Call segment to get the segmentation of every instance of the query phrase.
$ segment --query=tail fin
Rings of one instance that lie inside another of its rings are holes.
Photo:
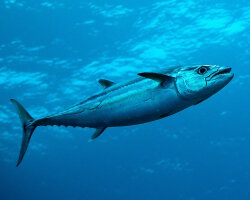
[[[23,132],[22,143],[19,156],[18,161],[16,166],[18,167],[22,160],[28,147],[29,143],[29,142],[34,131],[36,127],[35,123],[34,125],[34,120],[21,104],[17,101],[13,99],[11,99],[11,101],[14,105],[15,106],[20,119],[22,124]]]

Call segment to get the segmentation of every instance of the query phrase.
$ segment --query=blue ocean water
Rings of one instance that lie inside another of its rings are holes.
[[[150,200],[154,199],[161,200],[250,200],[250,88],[250,3],[246,0],[231,1],[193,0],[182,1],[172,0],[155,1],[151,0],[140,1],[130,0],[122,1],[106,0],[81,1],[57,0],[2,0],[0,4],[0,168],[0,200],[54,199],[91,200]],[[135,77],[137,73],[145,71],[154,71],[174,65],[191,65],[193,64],[215,64],[233,67],[235,78],[227,87],[208,100],[170,117],[143,125],[107,129],[102,136],[93,142],[88,142],[93,130],[77,128],[40,127],[35,131],[25,158],[19,168],[15,167],[19,152],[22,132],[19,120],[9,100],[12,97],[18,99],[34,117],[40,117],[63,109],[84,99],[102,89],[97,82],[101,77],[118,82]]]

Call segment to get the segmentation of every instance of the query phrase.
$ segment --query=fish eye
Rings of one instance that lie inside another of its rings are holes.
[[[199,68],[197,72],[199,73],[197,74],[203,75],[208,71],[208,67],[204,66],[203,66]]]

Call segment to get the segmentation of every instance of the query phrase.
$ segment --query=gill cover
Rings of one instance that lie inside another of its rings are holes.
[[[198,74],[196,69],[194,68],[192,69],[188,69],[180,70],[177,76],[176,82],[176,86],[178,91],[181,96],[182,97],[186,99],[192,99],[196,98],[201,95],[206,87],[206,80],[204,76]]]

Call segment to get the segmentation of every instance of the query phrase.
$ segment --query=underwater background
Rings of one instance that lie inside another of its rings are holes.
[[[193,0],[181,1],[175,0],[161,1],[145,0],[141,1],[129,0],[124,1],[106,0],[83,1],[57,0],[1,0],[0,6],[0,200],[54,199],[93,200],[153,200],[211,200],[250,200],[250,194],[250,58],[250,2],[246,0]],[[214,64],[232,67],[235,74],[233,81],[220,92],[208,100],[170,117],[150,123],[129,127],[109,128],[95,141],[89,142],[93,129],[46,127],[39,127],[32,137],[28,151],[20,167],[15,168],[21,142],[21,126],[17,115],[9,99],[17,98],[35,118],[59,111],[86,98],[102,89],[98,83],[98,79],[103,78],[118,82],[136,77],[137,72],[156,71],[173,65]]]

